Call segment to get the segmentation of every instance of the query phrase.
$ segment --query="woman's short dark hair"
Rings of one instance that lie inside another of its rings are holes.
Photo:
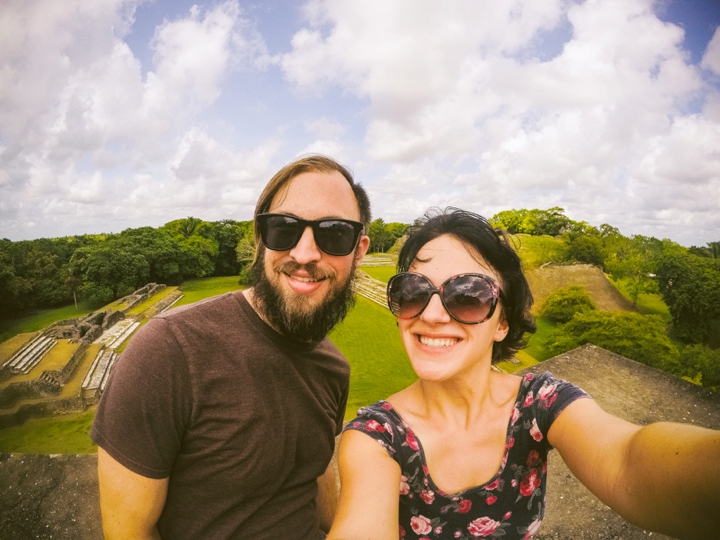
[[[504,230],[494,229],[488,221],[480,215],[448,206],[444,211],[438,208],[431,209],[412,226],[408,228],[408,236],[399,254],[398,272],[406,272],[417,259],[417,255],[421,248],[430,241],[442,235],[454,236],[469,248],[473,249],[496,273],[500,278],[502,315],[508,323],[509,332],[503,341],[493,343],[492,362],[508,359],[527,345],[523,335],[536,332],[536,326],[530,311],[533,304],[533,297],[522,269],[520,258],[509,243],[507,234]]]

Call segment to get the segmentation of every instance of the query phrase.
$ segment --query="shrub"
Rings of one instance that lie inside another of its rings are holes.
[[[541,315],[557,323],[566,323],[571,320],[576,313],[595,310],[596,308],[585,290],[579,286],[570,286],[559,289],[547,298],[541,310]]]
[[[703,386],[717,389],[720,387],[720,349],[713,350],[706,346],[702,345],[693,345],[682,348],[679,363],[683,372],[682,374],[694,378],[699,372],[701,375],[701,381]]]
[[[673,373],[680,372],[679,352],[665,332],[665,324],[661,317],[654,315],[642,315],[630,312],[610,312],[586,311],[578,313],[567,323],[559,327],[554,336],[549,339],[547,346],[551,353],[556,355],[584,344],[589,343],[634,360]]]

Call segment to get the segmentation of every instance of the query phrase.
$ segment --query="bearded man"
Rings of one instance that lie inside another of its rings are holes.
[[[101,400],[90,436],[99,445],[98,466],[103,527],[106,538],[239,539],[288,539],[319,540],[330,527],[336,503],[334,472],[331,462],[335,437],[341,430],[348,393],[349,364],[325,335],[344,317],[353,302],[351,285],[354,273],[369,247],[370,200],[345,167],[323,156],[310,156],[291,163],[270,179],[257,204],[255,214],[256,255],[253,264],[253,288],[184,306],[155,317],[136,335],[116,363]]]

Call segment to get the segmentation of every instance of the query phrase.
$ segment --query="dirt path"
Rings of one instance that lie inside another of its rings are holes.
[[[600,269],[592,265],[582,264],[569,266],[549,265],[532,270],[526,274],[535,300],[535,305],[532,312],[536,315],[549,295],[559,288],[572,285],[578,285],[584,287],[599,310],[614,311],[618,310],[637,311],[632,305],[614,286]]]

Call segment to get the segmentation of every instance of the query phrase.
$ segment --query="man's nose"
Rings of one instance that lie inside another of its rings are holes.
[[[298,263],[302,265],[317,261],[321,258],[322,253],[315,242],[312,228],[308,225],[304,230],[300,239],[294,248],[290,249],[290,256]]]

